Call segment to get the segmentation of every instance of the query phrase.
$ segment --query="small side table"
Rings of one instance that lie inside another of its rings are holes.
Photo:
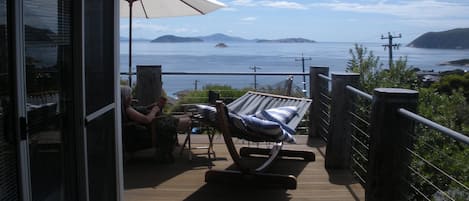
[[[213,140],[216,132],[215,129],[202,121],[200,115],[196,114],[192,115],[192,120],[193,124],[202,129],[201,132],[204,133],[205,131],[209,141],[207,146],[204,146],[192,147],[191,142],[191,137],[192,133],[193,132],[189,131],[186,133],[186,137],[183,144],[182,145],[180,151],[180,155],[182,155],[183,151],[188,150],[189,160],[192,160],[192,155],[202,155],[207,154],[207,155],[209,159],[216,158],[216,155],[213,146]],[[198,150],[200,149],[205,149],[208,151],[204,153],[192,153],[192,150]]]

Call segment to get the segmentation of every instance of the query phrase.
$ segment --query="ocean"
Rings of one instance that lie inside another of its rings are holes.
[[[216,48],[214,43],[151,43],[147,41],[134,41],[132,54],[133,72],[137,71],[135,65],[161,65],[163,72],[252,72],[252,67],[256,65],[258,72],[302,72],[302,62],[297,60],[304,56],[305,60],[305,71],[309,73],[309,66],[328,66],[331,72],[344,72],[348,61],[351,57],[348,51],[354,47],[354,43],[336,42],[296,43],[226,43],[228,48]],[[408,65],[425,70],[444,71],[458,69],[469,70],[469,67],[451,66],[440,66],[439,64],[448,61],[469,58],[469,50],[447,50],[414,48],[402,46],[398,49],[393,51],[394,60],[400,57],[407,57]],[[254,76],[189,76],[163,75],[163,87],[169,96],[173,96],[178,91],[195,89],[195,82],[199,89],[208,84],[230,85],[236,88],[252,87],[254,82]],[[380,57],[380,61],[386,66],[388,65],[388,50],[383,48],[381,43],[360,43],[375,55]],[[128,72],[128,41],[120,41],[120,66],[121,72]],[[276,83],[286,80],[286,76],[257,76],[258,87]],[[303,76],[294,76],[294,85],[302,86]],[[126,80],[127,76],[120,77]]]

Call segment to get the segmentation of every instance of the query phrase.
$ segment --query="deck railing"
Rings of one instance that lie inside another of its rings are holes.
[[[415,130],[412,130],[406,134],[412,143],[407,146],[400,146],[410,156],[410,160],[406,167],[408,174],[402,176],[401,180],[410,186],[410,192],[401,192],[401,195],[408,200],[466,200],[469,196],[469,167],[467,163],[469,160],[469,138],[462,134],[434,122],[410,111],[400,108],[398,111],[399,115],[415,124]]]
[[[330,77],[326,76],[327,69],[322,69],[323,72],[312,75],[328,82],[330,90],[326,90],[319,82],[312,86],[311,91],[318,91],[317,96],[313,96],[313,101],[319,105],[312,117],[313,121],[312,127],[318,128],[313,135],[325,136],[327,140],[326,157],[325,166],[329,169],[349,169],[366,189],[366,200],[372,201],[377,200],[465,200],[469,195],[469,166],[467,166],[469,137],[438,124],[416,114],[418,98],[418,91],[388,88],[375,89],[373,95],[360,90],[357,83],[359,78],[357,74],[332,73]],[[320,104],[329,106],[329,122],[325,119]],[[329,94],[330,100],[329,104],[324,104],[324,94]],[[455,157],[450,153],[462,152]]]

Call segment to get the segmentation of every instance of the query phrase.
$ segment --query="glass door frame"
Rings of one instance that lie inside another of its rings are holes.
[[[25,65],[25,41],[23,15],[23,0],[14,0],[8,2],[11,15],[9,19],[8,19],[10,27],[10,38],[12,51],[11,60],[12,69],[13,95],[13,103],[15,107],[14,117],[15,121],[14,130],[18,140],[18,158],[19,192],[20,200],[24,201],[28,201],[32,199],[31,183],[29,159],[29,151],[28,138],[26,128],[26,89],[25,82],[26,78]]]
[[[113,53],[113,74],[108,76],[113,76],[114,102],[104,106],[87,115],[86,108],[86,82],[85,78],[86,74],[85,72],[86,68],[84,59],[80,60],[81,64],[81,69],[82,81],[81,79],[82,106],[81,111],[83,116],[84,126],[81,128],[84,136],[80,140],[83,144],[81,152],[83,161],[83,170],[87,170],[81,174],[88,176],[88,153],[86,145],[87,141],[87,129],[86,125],[91,123],[113,110],[114,111],[115,139],[114,138],[115,164],[116,171],[115,188],[117,193],[116,198],[117,201],[124,200],[123,152],[122,143],[121,118],[121,108],[120,85],[120,34],[119,30],[120,22],[120,6],[121,0],[102,0],[105,1],[113,2],[113,7],[111,13],[113,13],[113,41],[114,50]],[[87,7],[82,4],[86,0],[82,0],[81,10],[82,14],[80,19],[81,21],[81,27],[80,38],[83,51],[80,52],[81,58],[85,57],[85,37],[84,10]],[[88,189],[89,183],[87,178],[83,183],[86,188],[87,200],[89,200],[89,191]]]

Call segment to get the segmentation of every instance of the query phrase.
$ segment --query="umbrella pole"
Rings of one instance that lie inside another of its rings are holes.
[[[134,0],[128,0],[129,4],[129,64],[128,75],[129,87],[132,87],[132,9],[133,11],[132,7]]]

